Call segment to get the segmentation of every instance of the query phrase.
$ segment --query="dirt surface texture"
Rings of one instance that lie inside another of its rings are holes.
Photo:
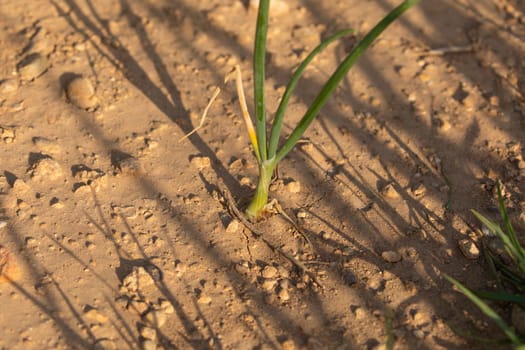
[[[524,140],[525,122],[525,5],[520,0],[423,0],[389,28],[354,67],[297,146],[280,164],[269,194],[283,209],[254,224],[253,232],[233,213],[233,206],[246,207],[257,181],[257,164],[244,128],[234,82],[223,83],[236,64],[242,68],[247,101],[252,106],[252,55],[258,1],[224,0],[0,0],[0,307],[0,349],[385,349],[393,340],[395,349],[474,349],[482,346],[467,334],[504,338],[503,334],[442,276],[446,273],[474,289],[491,289],[494,284],[482,259],[485,234],[470,210],[475,209],[492,219],[498,220],[495,184],[500,179],[513,224],[518,232],[525,232]],[[338,30],[354,27],[355,34],[329,47],[311,64],[291,101],[283,129],[285,135],[291,131],[334,68],[364,34],[400,1],[388,0],[272,0],[268,41],[266,94],[270,120],[294,68],[322,40]],[[187,138],[182,138],[200,123],[202,113],[217,86],[222,90],[200,129]],[[507,318],[509,310],[497,309]]]

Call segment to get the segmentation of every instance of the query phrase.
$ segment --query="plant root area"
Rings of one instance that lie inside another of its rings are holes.
[[[234,82],[223,83],[236,64],[242,67],[248,104],[253,100],[252,54],[258,1],[224,0],[0,0],[0,349],[384,349],[393,342],[395,349],[473,349],[483,347],[472,336],[505,338],[501,331],[443,277],[447,273],[473,290],[493,289],[496,283],[483,257],[484,249],[503,254],[471,213],[472,208],[498,221],[496,185],[500,180],[512,223],[519,234],[525,232],[525,99],[525,4],[516,0],[459,0],[423,1],[395,22],[357,63],[294,150],[279,165],[269,193],[281,209],[248,227],[230,209],[245,208],[257,182],[257,166],[243,123]],[[271,2],[267,63],[267,108],[270,121],[294,69],[319,42],[340,29],[355,28],[355,34],[327,48],[308,68],[287,111],[282,133],[289,134],[338,63],[367,31],[400,1],[346,1],[276,0]],[[200,129],[184,139],[201,121],[202,113],[217,86],[222,89]],[[496,310],[511,324],[510,311],[503,305]]]

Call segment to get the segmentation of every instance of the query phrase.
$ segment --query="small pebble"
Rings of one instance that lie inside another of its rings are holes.
[[[387,183],[381,190],[381,193],[384,197],[392,199],[396,199],[400,197],[399,193],[397,191],[391,183]]]
[[[141,341],[141,346],[142,350],[156,350],[157,348],[156,344],[153,340],[149,339],[143,339],[145,340]]]
[[[155,329],[150,327],[145,326],[141,326],[139,330],[139,333],[143,338],[151,340],[155,340],[157,336],[157,333]]]
[[[292,181],[288,183],[285,186],[286,191],[290,193],[299,193],[301,190],[301,186],[300,182],[296,181]]]
[[[377,276],[370,278],[367,283],[368,288],[369,288],[374,291],[378,291],[383,288],[384,281],[381,277]]]
[[[413,331],[413,335],[417,338],[419,339],[423,339],[425,337],[425,333],[421,330],[419,329],[417,329]]]
[[[282,345],[282,350],[295,350],[296,348],[295,342],[291,339],[286,339],[288,340],[283,341],[281,345]]]
[[[274,266],[268,265],[267,266],[266,265],[262,271],[262,274],[263,278],[268,279],[270,279],[276,277],[278,273],[278,270]]]
[[[154,284],[154,281],[150,274],[146,271],[144,267],[138,266],[133,267],[133,271],[124,278],[122,284],[128,291],[133,292],[139,291],[139,289],[149,286]]]
[[[212,301],[211,297],[210,297],[204,293],[200,293],[197,298],[197,302],[200,304],[210,304]]]
[[[99,101],[95,94],[95,90],[93,86],[89,80],[80,76],[77,76],[70,81],[67,85],[66,90],[66,94],[70,102],[77,107],[83,109],[90,109],[94,108],[98,105]]]
[[[230,233],[235,233],[239,231],[241,228],[241,224],[238,220],[234,219],[230,221],[226,228],[226,232],[232,234]]]
[[[14,79],[5,79],[1,81],[0,82],[0,95],[4,95],[11,94],[15,93],[18,89],[19,85],[18,81]]]
[[[426,187],[421,183],[418,183],[413,186],[412,185],[411,191],[413,195],[417,197],[420,196],[424,195],[426,191]]]
[[[278,296],[281,301],[287,301],[291,298],[290,297],[289,293],[287,289],[282,289],[278,292]]]
[[[150,310],[150,311],[146,313],[143,317],[144,322],[145,322],[157,328],[161,327],[165,324],[167,320],[167,316],[163,311],[159,310]]]
[[[160,300],[159,303],[159,309],[163,311],[164,313],[169,314],[173,314],[175,311],[174,307],[171,302],[170,302],[167,300]]]
[[[31,178],[38,181],[46,180],[50,180],[52,181],[62,179],[64,174],[62,169],[59,163],[51,158],[47,157],[38,160],[31,166],[30,170]]]
[[[141,300],[131,300],[128,305],[126,309],[131,310],[135,312],[140,315],[140,314],[144,314],[149,308],[149,306],[145,301]]]
[[[297,215],[296,213],[297,218],[303,219],[307,217],[307,212],[305,210],[301,209],[297,212]]]
[[[354,311],[355,319],[358,320],[362,320],[366,318],[367,314],[366,310],[361,307],[357,307]]]
[[[266,291],[270,291],[274,289],[277,283],[277,280],[273,279],[265,279],[262,284],[262,289]]]
[[[468,239],[463,239],[459,241],[458,242],[458,246],[463,255],[468,259],[472,259],[473,260],[478,258],[480,254],[479,248],[476,245],[472,240]]]
[[[92,307],[88,305],[84,308],[84,316],[91,321],[100,323],[102,324],[108,322],[108,317],[99,312],[97,309]]]
[[[93,350],[115,350],[116,348],[116,346],[112,340],[108,339],[100,339],[96,341],[93,348],[95,349]]]
[[[48,68],[49,64],[47,58],[39,53],[34,53],[27,56],[19,62],[17,66],[20,76],[23,80],[30,81],[42,75]]]
[[[4,247],[0,245],[0,284],[5,282],[16,281],[20,276],[20,271],[18,266],[14,260],[11,253]]]
[[[197,167],[200,170],[202,170],[211,166],[211,161],[209,157],[203,156],[195,156],[191,158],[190,162],[193,166]]]
[[[61,148],[58,144],[57,142],[48,139],[43,137],[34,137],[32,141],[33,141],[33,143],[40,151],[44,153],[53,155],[61,153]]]
[[[381,255],[382,258],[387,262],[392,263],[396,263],[400,261],[401,261],[402,257],[401,254],[395,251],[384,251]]]

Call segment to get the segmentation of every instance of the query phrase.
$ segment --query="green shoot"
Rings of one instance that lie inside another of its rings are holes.
[[[279,142],[283,122],[288,103],[304,71],[312,60],[331,43],[353,32],[349,30],[343,30],[331,36],[314,49],[297,68],[287,86],[275,115],[271,129],[269,140],[267,140],[267,129],[264,88],[265,78],[265,67],[266,41],[268,25],[270,0],[260,0],[258,14],[256,30],[253,66],[254,74],[254,90],[255,132],[247,112],[243,114],[250,138],[259,166],[259,178],[254,196],[246,211],[248,218],[256,218],[261,215],[268,201],[268,191],[274,171],[278,164],[295,146],[311,123],[317,116],[337,87],[357,60],[369,47],[382,32],[404,12],[419,2],[421,0],[405,0],[382,19],[354,48],[341,63],[322,88],[290,135],[286,138],[279,149]]]
[[[506,252],[511,261],[511,266],[505,263],[501,257],[495,255],[487,249],[485,256],[489,265],[490,270],[494,273],[498,283],[498,290],[494,291],[481,291],[473,292],[456,280],[446,275],[444,277],[452,283],[479,308],[482,312],[496,323],[515,347],[515,349],[525,349],[525,345],[524,340],[517,335],[513,328],[508,325],[483,299],[496,302],[513,304],[525,309],[525,250],[521,245],[511,224],[504,202],[499,182],[497,183],[498,201],[500,212],[504,225],[504,230],[497,224],[473,209],[473,213],[484,226],[493,234],[502,241]]]
[[[447,280],[453,284],[479,308],[482,312],[496,323],[503,331],[507,336],[514,344],[519,345],[520,343],[520,339],[509,325],[487,304],[479,297],[473,292],[464,286],[459,282],[453,278],[445,274],[444,276]]]

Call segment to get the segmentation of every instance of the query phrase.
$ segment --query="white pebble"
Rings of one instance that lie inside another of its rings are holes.
[[[384,251],[381,255],[381,256],[386,262],[395,263],[399,262],[402,258],[401,254],[395,251]]]
[[[79,108],[84,109],[88,109],[95,108],[98,104],[98,99],[95,94],[95,90],[93,86],[89,80],[80,76],[76,77],[67,84],[66,91],[67,96],[70,102]]]

